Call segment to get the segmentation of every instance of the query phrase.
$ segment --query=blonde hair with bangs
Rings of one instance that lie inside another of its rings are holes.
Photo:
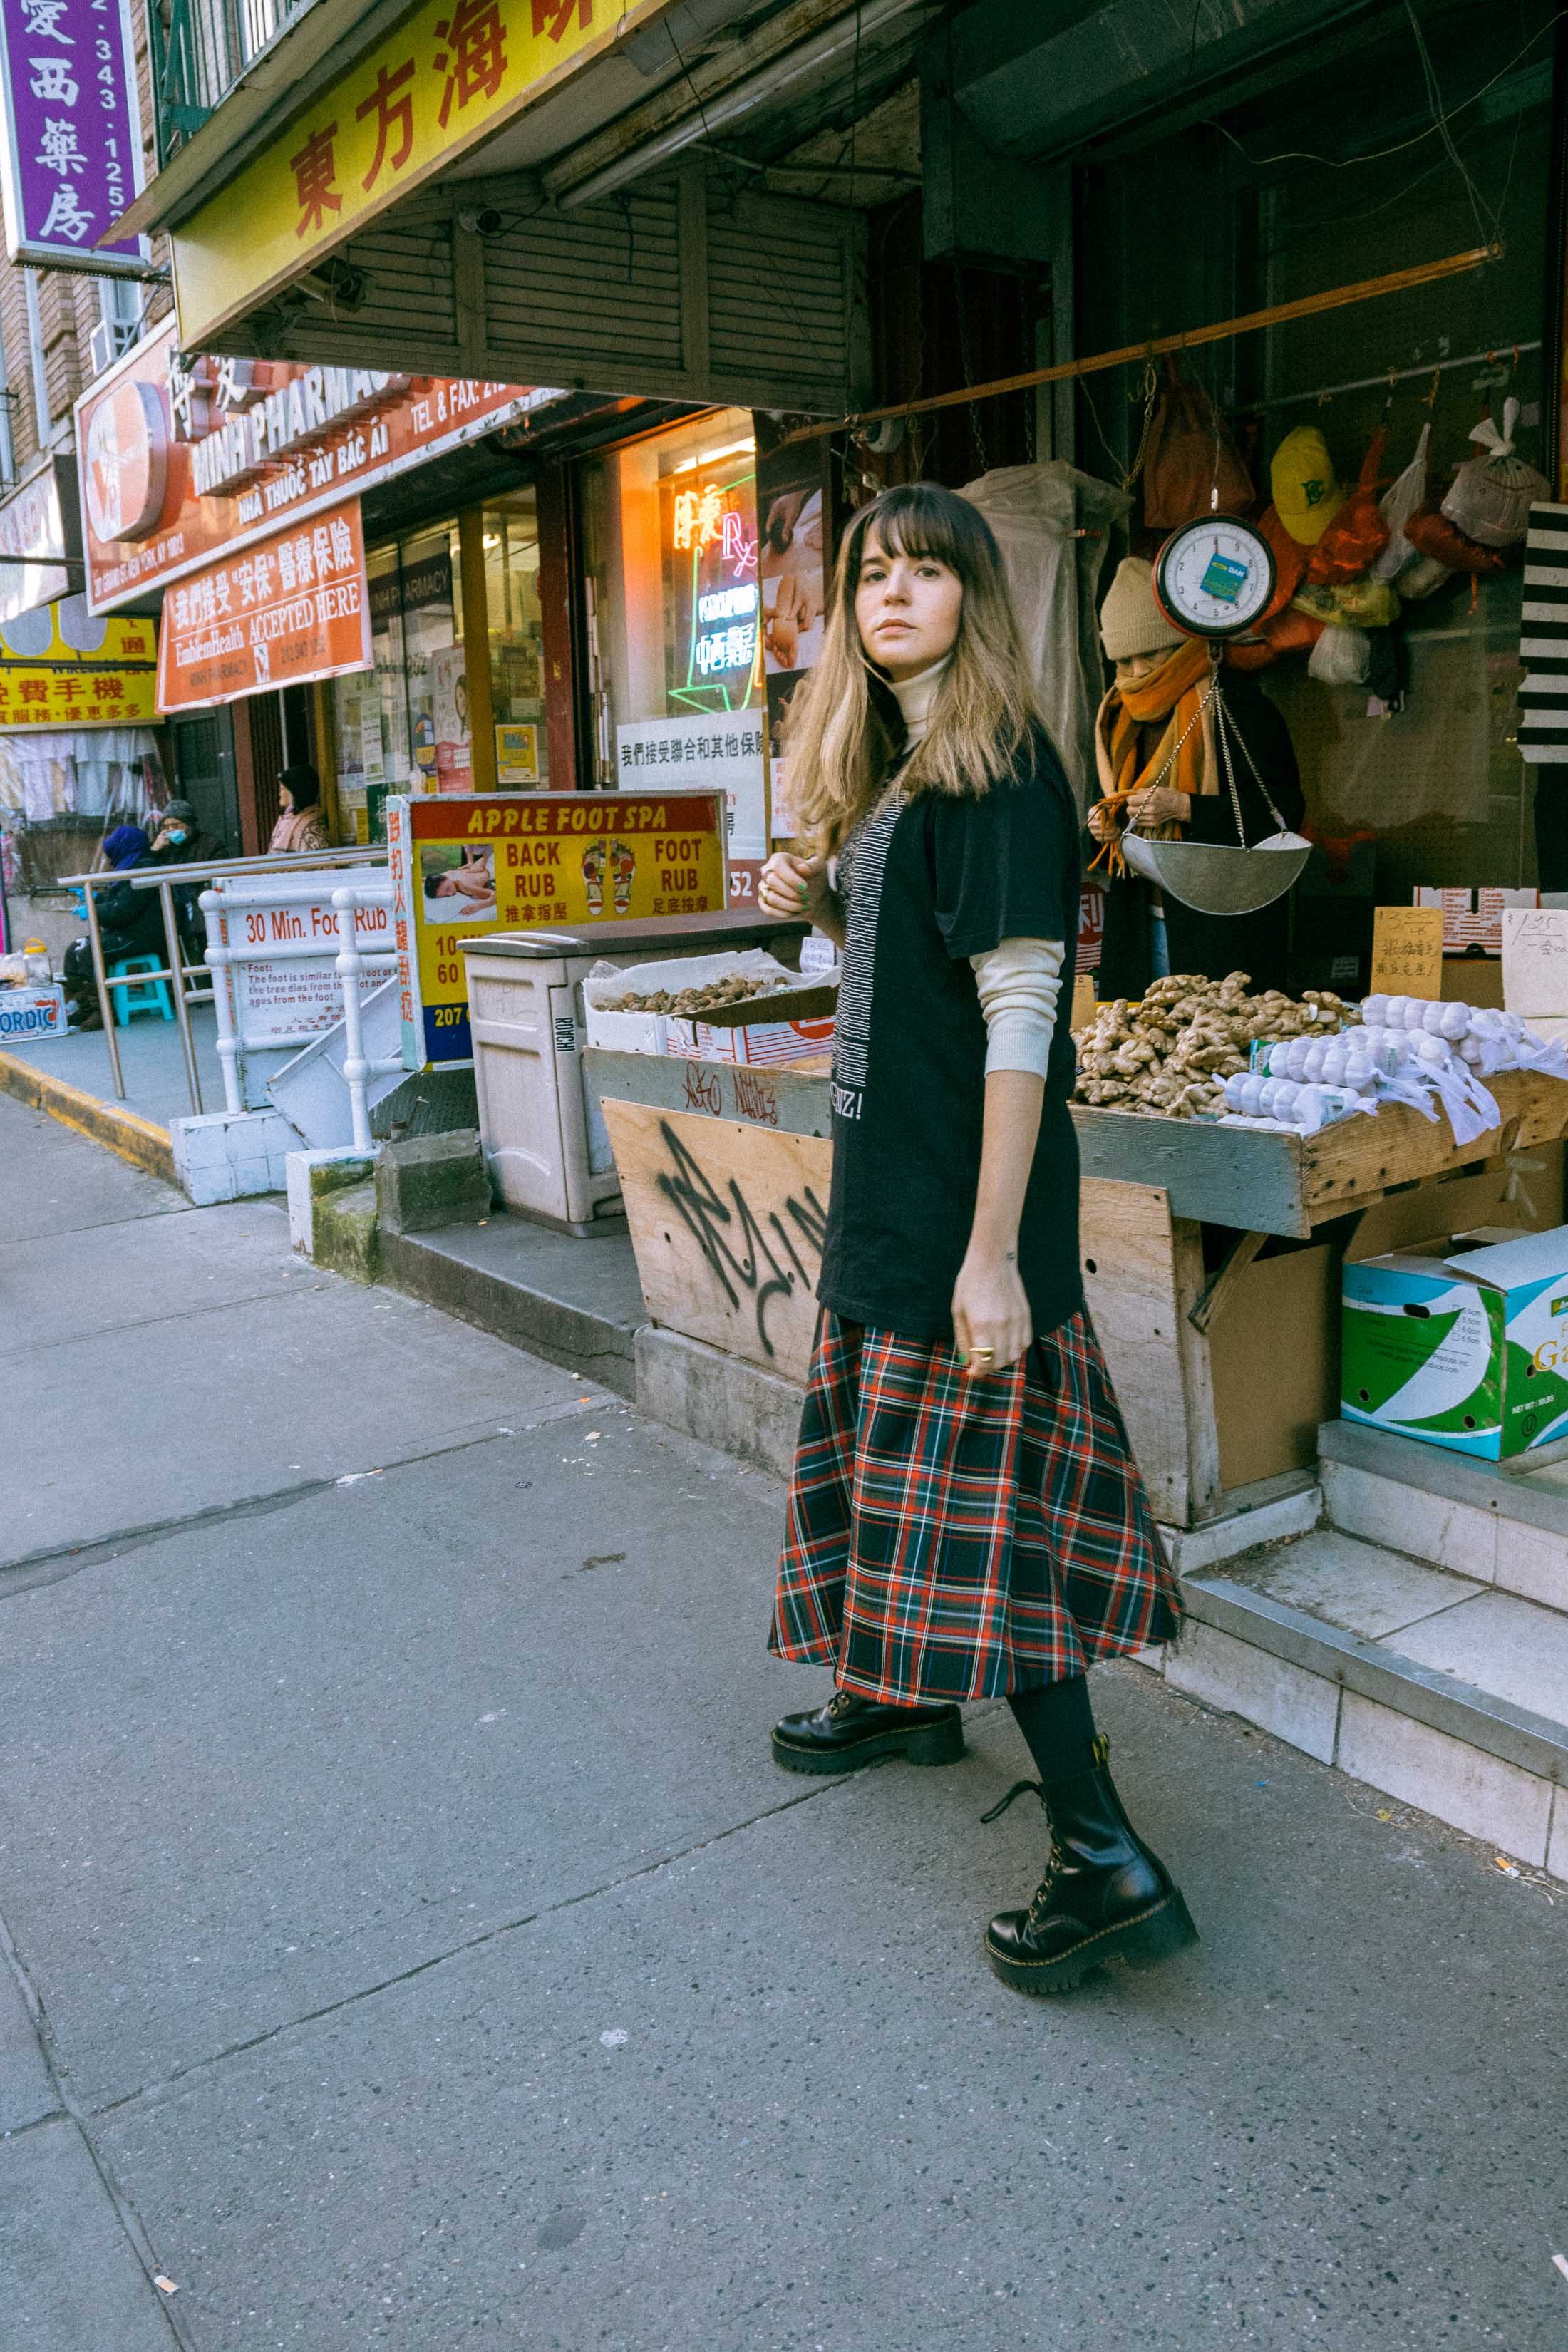
[[[954,572],[963,587],[959,626],[950,667],[942,680],[928,732],[902,770],[900,782],[906,793],[980,794],[1006,778],[1032,727],[1044,725],[995,541],[985,520],[967,500],[935,484],[919,483],[888,490],[855,515],[839,551],[820,658],[789,704],[784,736],[790,801],[803,835],[830,855],[879,798],[900,742],[880,704],[890,691],[864,651],[854,609],[861,568],[873,544],[889,554],[935,558]]]

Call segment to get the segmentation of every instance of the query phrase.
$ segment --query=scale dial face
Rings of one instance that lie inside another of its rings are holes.
[[[1170,622],[1189,634],[1203,638],[1226,639],[1246,633],[1264,613],[1274,593],[1276,573],[1272,553],[1261,533],[1247,520],[1224,514],[1213,514],[1179,528],[1166,541],[1154,564],[1153,580],[1157,601]]]

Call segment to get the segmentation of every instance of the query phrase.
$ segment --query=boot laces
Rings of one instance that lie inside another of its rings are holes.
[[[1037,1780],[1023,1780],[1015,1783],[1005,1796],[979,1818],[984,1825],[997,1820],[1018,1797],[1027,1792],[1036,1793],[1044,1806],[1046,1802],[1046,1793],[1043,1784]]]
[[[1058,1880],[1063,1869],[1065,1857],[1061,1849],[1053,1834],[1045,1874],[1030,1901],[1026,1916],[1030,1927],[1039,1926],[1047,1915]]]
[[[1064,1855],[1053,1828],[1045,1874],[1031,1900],[1026,1916],[1029,1926],[1038,1926],[1047,1913],[1057,1881],[1064,1866]],[[1037,1794],[1050,1817],[1045,1786],[1037,1781],[1026,1780],[1016,1782],[1003,1799],[981,1817],[983,1824],[994,1822],[1020,1796],[1027,1792]]]

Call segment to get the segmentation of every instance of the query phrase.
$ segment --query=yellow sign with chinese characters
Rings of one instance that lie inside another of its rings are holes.
[[[1444,917],[1440,907],[1381,906],[1374,908],[1371,991],[1436,1001],[1442,994]]]
[[[73,645],[62,629],[61,607],[57,604],[26,613],[0,627],[0,732],[37,728],[66,729],[156,724],[157,625],[150,618],[91,618],[75,602],[76,618],[68,622],[71,636],[99,642]]]
[[[183,223],[171,238],[181,344],[190,350],[211,350],[224,325],[318,262],[346,237],[494,133],[621,37],[635,21],[661,14],[671,0],[425,0],[400,26],[333,81],[226,185]]]

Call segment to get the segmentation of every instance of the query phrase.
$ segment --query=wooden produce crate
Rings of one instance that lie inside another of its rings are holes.
[[[1407,1106],[1386,1104],[1374,1117],[1356,1116],[1306,1138],[1196,1121],[1174,1121],[1075,1105],[1073,1113],[1085,1177],[1158,1183],[1168,1191],[1175,1215],[1252,1231],[1307,1239],[1318,1225],[1371,1203],[1396,1186],[1436,1180],[1523,1148],[1555,1140],[1568,1134],[1568,1085],[1531,1074],[1513,1071],[1485,1081],[1502,1112],[1502,1125],[1460,1150],[1442,1112],[1433,1123]]]
[[[1548,1143],[1568,1132],[1568,1085],[1511,1073],[1493,1082],[1504,1125],[1459,1153],[1448,1126],[1396,1105],[1307,1138],[1075,1108],[1083,1167],[1079,1223],[1086,1297],[1159,1518],[1181,1529],[1209,1522],[1305,1473],[1315,1458],[1317,1425],[1338,1411],[1339,1251],[1313,1233],[1398,1189],[1497,1160],[1509,1150]],[[644,1294],[652,1319],[800,1383],[807,1377],[831,1172],[830,1110],[826,1075],[801,1066],[765,1070],[590,1049],[584,1063],[611,1132]]]

